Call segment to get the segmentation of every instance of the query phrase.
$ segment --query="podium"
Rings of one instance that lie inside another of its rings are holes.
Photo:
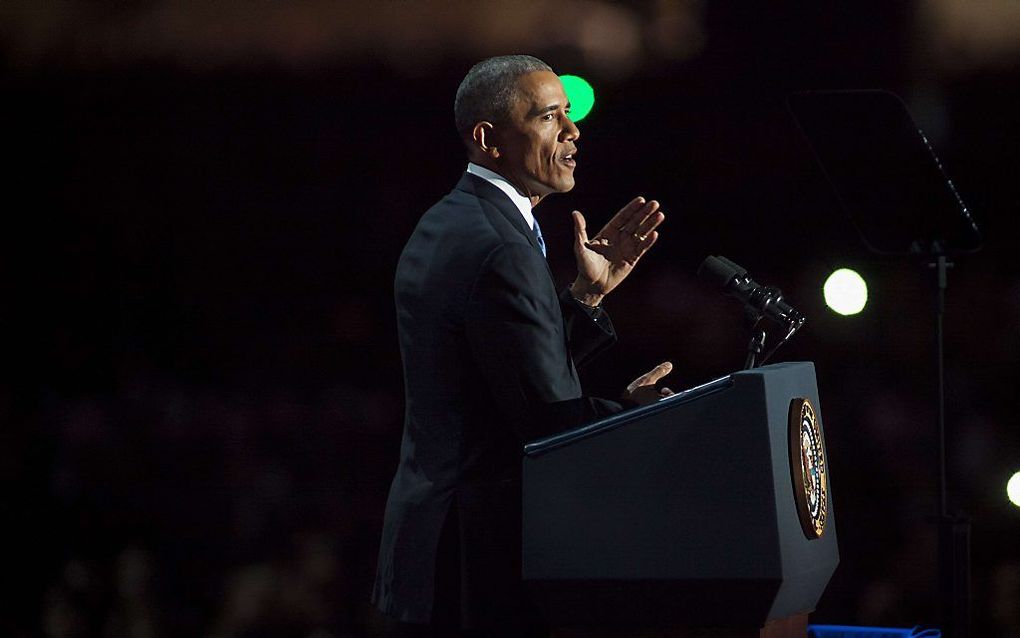
[[[814,609],[838,563],[838,549],[813,363],[783,363],[735,373],[657,402],[525,445],[523,465],[523,577],[552,625],[563,627],[674,628],[674,635],[689,636],[711,627],[710,635],[806,636],[806,614]]]

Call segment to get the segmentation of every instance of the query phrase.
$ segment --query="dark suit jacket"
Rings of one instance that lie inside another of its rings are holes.
[[[608,315],[595,319],[565,291],[558,294],[545,258],[519,210],[503,192],[481,178],[465,173],[455,189],[424,214],[404,249],[396,271],[395,296],[406,396],[405,424],[399,464],[388,498],[373,599],[381,611],[404,622],[429,622],[435,597],[457,597],[465,627],[480,627],[529,613],[520,584],[520,469],[523,443],[621,409],[618,403],[582,396],[576,368],[616,340]],[[459,592],[436,592],[437,563],[458,562]],[[441,533],[454,539],[450,548],[439,547]]]

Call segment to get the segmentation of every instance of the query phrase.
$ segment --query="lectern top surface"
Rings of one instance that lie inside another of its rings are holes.
[[[524,447],[525,456],[536,456],[570,443],[614,429],[638,418],[642,418],[676,405],[699,399],[703,397],[727,389],[733,385],[733,375],[754,374],[769,370],[778,370],[814,365],[806,362],[780,362],[752,370],[740,371],[679,392],[649,405],[627,410],[600,420],[547,437],[527,443]]]
[[[636,418],[649,415],[671,406],[694,400],[732,386],[732,374],[709,382],[674,394],[652,404],[625,411],[597,421],[526,444],[524,450],[526,455],[533,456],[555,449],[563,445],[616,428]]]

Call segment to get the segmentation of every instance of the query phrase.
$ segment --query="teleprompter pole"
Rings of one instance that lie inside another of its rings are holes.
[[[944,335],[943,325],[947,284],[947,270],[953,266],[942,252],[937,252],[934,262],[927,264],[936,272],[935,327],[938,407],[937,412],[938,459],[938,510],[937,514],[939,558],[939,600],[945,634],[949,638],[970,638],[971,614],[970,587],[970,521],[965,516],[950,515],[947,502],[947,475],[946,452]]]

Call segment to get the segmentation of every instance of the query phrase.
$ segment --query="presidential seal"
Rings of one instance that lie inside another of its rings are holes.
[[[828,487],[826,458],[823,439],[819,421],[811,404],[806,398],[796,398],[791,403],[789,417],[789,455],[794,494],[799,518],[804,534],[809,540],[821,537],[824,532],[828,516]]]

